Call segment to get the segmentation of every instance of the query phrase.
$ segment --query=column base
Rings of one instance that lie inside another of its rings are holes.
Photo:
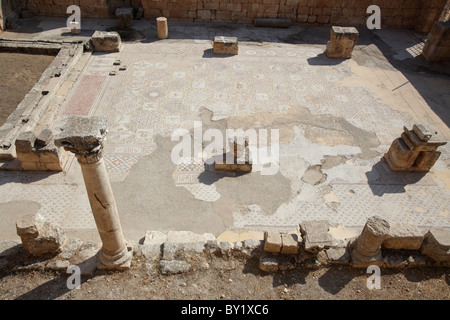
[[[122,252],[116,255],[112,256],[106,255],[102,250],[99,255],[98,266],[97,265],[98,270],[115,270],[119,271],[126,270],[130,269],[133,255],[132,249],[127,246]]]
[[[358,249],[353,249],[351,252],[351,261],[352,267],[359,268],[366,268],[372,265],[380,266],[380,267],[384,265],[384,259],[382,258],[381,251],[379,251],[374,255],[369,257],[363,255],[356,250]]]

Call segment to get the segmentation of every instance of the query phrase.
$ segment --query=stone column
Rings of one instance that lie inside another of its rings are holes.
[[[159,17],[155,20],[157,20],[157,26],[158,38],[160,39],[164,39],[168,38],[168,29],[167,18],[163,17]]]
[[[104,140],[107,133],[105,117],[94,117],[90,118],[78,117],[70,117],[67,124],[62,133],[57,136],[55,140],[55,144],[60,147],[75,154],[81,167],[89,200],[99,234],[103,244],[101,253],[99,257],[100,263],[98,268],[103,269],[121,270],[129,269],[132,257],[132,252],[128,248],[124,238],[114,197],[103,159],[102,153]]]
[[[354,242],[350,244],[353,267],[366,267],[370,265],[382,265],[383,263],[381,252],[381,247],[390,230],[390,226],[388,222],[377,216],[373,216],[368,219],[359,237]]]

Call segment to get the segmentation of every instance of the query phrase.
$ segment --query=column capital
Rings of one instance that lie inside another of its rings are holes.
[[[60,134],[55,139],[55,145],[75,154],[78,160],[82,164],[96,163],[102,159],[103,146],[107,133],[107,122],[105,116],[90,117],[71,116]]]

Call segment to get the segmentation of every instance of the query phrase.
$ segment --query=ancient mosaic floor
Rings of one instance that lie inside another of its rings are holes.
[[[299,127],[294,126],[294,139],[280,146],[280,172],[292,182],[292,199],[273,212],[262,212],[258,202],[233,214],[233,228],[256,229],[291,229],[304,219],[324,219],[350,227],[361,227],[369,216],[378,214],[392,221],[406,221],[419,226],[450,226],[450,193],[434,175],[393,174],[380,159],[392,140],[402,132],[403,125],[411,127],[415,120],[408,112],[395,110],[367,87],[343,86],[340,81],[352,74],[348,60],[332,66],[323,64],[322,46],[275,44],[268,46],[241,44],[239,56],[223,58],[212,56],[211,41],[201,40],[125,44],[120,54],[94,54],[90,59],[59,115],[54,127],[63,125],[69,115],[104,115],[108,118],[109,132],[105,153],[105,160],[112,182],[123,181],[140,158],[155,151],[155,136],[169,137],[175,129],[200,120],[200,111],[205,108],[211,111],[213,122],[233,116],[247,116],[263,110],[273,114],[284,114],[294,105],[304,106],[314,115],[331,115],[343,118],[356,127],[376,134],[381,144],[376,150],[379,155],[367,160],[359,160],[360,148],[349,145],[321,145],[310,142]],[[0,176],[0,202],[26,200],[35,201],[41,204],[40,212],[49,219],[69,229],[91,229],[95,228],[77,164],[72,157],[62,174],[41,176],[24,183],[25,177],[19,173],[5,173]],[[180,188],[186,188],[192,195],[191,201],[217,202],[221,197],[214,184],[200,184],[197,177],[205,170],[202,162],[192,163],[187,158],[185,163],[166,165],[173,166],[173,176],[160,179],[170,179]],[[338,165],[322,171],[328,176],[325,182],[315,185],[308,184],[301,179],[308,167],[320,164],[324,156],[342,156],[345,160]],[[117,58],[128,68],[113,76],[109,75]],[[444,148],[442,156],[435,169],[445,171],[444,160],[450,158],[448,149]]]

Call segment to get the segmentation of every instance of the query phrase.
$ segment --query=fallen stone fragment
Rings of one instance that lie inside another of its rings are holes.
[[[434,260],[438,262],[450,262],[450,233],[449,229],[439,228],[433,228],[428,231],[420,249],[420,252],[430,257]]]
[[[67,260],[71,259],[75,254],[80,247],[82,243],[81,239],[71,237],[67,239],[62,249],[62,251],[59,255],[59,258]]]
[[[178,260],[170,260],[172,261],[165,260],[161,260],[159,264],[161,273],[164,274],[176,274],[189,272],[191,269],[191,265],[188,263],[184,261]]]
[[[383,248],[401,250],[399,249],[410,250],[419,250],[422,244],[424,237],[424,233],[414,226],[406,223],[391,223],[389,232],[386,237],[383,243]]]
[[[332,238],[328,231],[329,231],[329,222],[326,220],[311,220],[309,221],[303,221],[300,225],[300,230],[303,238],[305,251],[316,253],[325,248],[331,247],[332,243]]]
[[[17,233],[21,238],[25,250],[33,256],[40,256],[46,254],[56,254],[62,251],[62,248],[66,240],[66,236],[62,228],[44,220],[41,216],[32,214],[33,215],[26,215],[16,222],[16,227]]]

